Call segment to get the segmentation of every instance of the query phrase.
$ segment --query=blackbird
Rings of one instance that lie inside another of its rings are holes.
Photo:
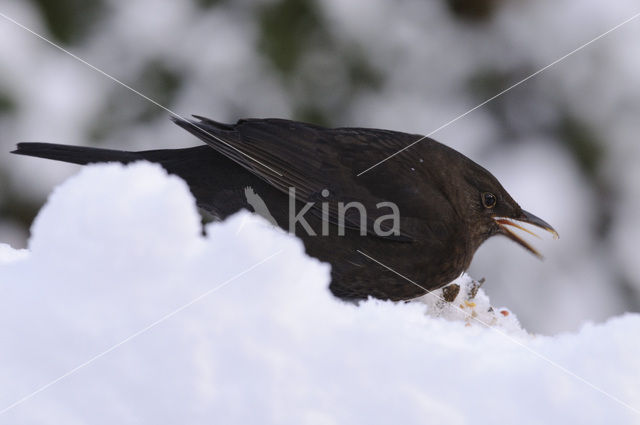
[[[341,299],[356,300],[371,296],[382,299],[405,300],[417,297],[448,284],[468,268],[478,247],[491,236],[503,234],[537,256],[538,252],[510,230],[509,226],[524,229],[517,222],[528,223],[557,235],[556,231],[546,222],[521,208],[490,172],[455,150],[428,137],[364,174],[359,172],[404,148],[423,136],[387,130],[364,128],[327,128],[311,124],[281,119],[243,119],[234,124],[225,124],[195,115],[195,120],[172,118],[174,122],[202,140],[206,144],[188,148],[133,152],[43,143],[19,143],[14,153],[80,164],[103,162],[129,163],[140,160],[155,162],[186,181],[200,209],[218,219],[223,219],[243,208],[263,214],[275,224],[301,238],[308,254],[332,265],[330,290]]]

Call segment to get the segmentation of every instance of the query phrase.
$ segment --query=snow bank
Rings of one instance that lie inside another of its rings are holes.
[[[496,311],[487,317],[489,300],[480,290],[474,301],[455,300],[484,321],[494,319],[495,328],[487,328],[452,306],[444,307],[434,299],[397,304],[372,300],[357,306],[335,300],[328,291],[329,267],[305,256],[300,242],[244,212],[223,223],[210,225],[206,238],[201,235],[198,215],[185,183],[154,166],[142,163],[126,167],[113,164],[88,167],[56,190],[34,223],[28,252],[0,245],[0,423],[78,424],[83,423],[237,423],[346,424],[407,423],[613,423],[640,423],[640,315],[625,315],[599,325],[585,325],[579,333],[549,337],[527,335],[512,318]],[[463,276],[459,281],[463,295],[472,280]]]

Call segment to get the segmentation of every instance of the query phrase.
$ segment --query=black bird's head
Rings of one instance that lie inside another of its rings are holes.
[[[463,193],[464,202],[466,206],[466,214],[473,245],[477,248],[489,237],[500,234],[505,236],[517,243],[536,256],[542,258],[541,254],[512,230],[514,228],[536,236],[535,234],[521,225],[521,223],[526,223],[537,227],[553,234],[554,238],[558,239],[558,234],[554,228],[546,222],[533,214],[522,209],[490,172],[475,163],[466,167],[463,173],[465,182]]]

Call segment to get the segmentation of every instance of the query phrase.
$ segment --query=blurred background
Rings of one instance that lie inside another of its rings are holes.
[[[367,126],[426,134],[640,12],[636,0],[528,0],[184,0],[93,0],[0,0],[0,77],[0,242],[25,247],[31,222],[54,187],[79,170],[77,166],[9,155],[17,141],[42,141],[138,150],[198,145],[197,140],[171,123],[164,111],[6,19],[12,18],[183,116],[195,113],[230,122],[245,117],[284,117],[331,126]],[[547,238],[532,241],[547,258],[543,263],[505,238],[494,238],[479,249],[469,273],[477,279],[486,277],[485,289],[496,306],[506,305],[517,314],[527,330],[546,333],[575,330],[585,321],[602,321],[626,311],[640,311],[640,256],[636,253],[640,234],[640,142],[640,22],[637,18],[432,136],[465,154],[493,172],[523,207],[550,222],[562,236],[557,242]]]

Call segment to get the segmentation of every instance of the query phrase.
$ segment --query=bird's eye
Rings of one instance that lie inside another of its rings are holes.
[[[489,192],[484,192],[482,195],[482,202],[484,207],[489,209],[495,207],[496,203],[497,203],[497,199],[495,195]]]

